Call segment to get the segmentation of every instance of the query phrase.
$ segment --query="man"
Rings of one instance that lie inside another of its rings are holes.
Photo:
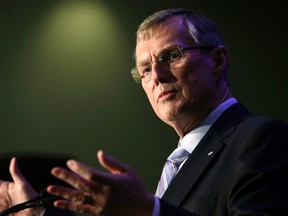
[[[89,212],[95,215],[152,216],[166,216],[171,215],[184,216],[233,216],[255,215],[275,216],[287,215],[288,191],[288,156],[288,125],[280,121],[254,115],[244,108],[232,95],[227,78],[228,62],[228,53],[221,34],[215,24],[202,14],[193,11],[182,9],[170,9],[155,13],[143,21],[138,30],[135,53],[136,68],[132,70],[132,76],[137,82],[141,82],[143,88],[157,116],[167,124],[174,128],[180,139],[176,152],[184,150],[186,157],[181,154],[180,158],[173,159],[174,153],[169,157],[169,161],[173,161],[168,173],[164,170],[155,195],[147,190],[139,178],[131,168],[101,151],[98,152],[98,159],[101,165],[111,173],[106,173],[89,167],[74,160],[68,160],[67,165],[70,170],[57,167],[51,170],[52,175],[70,184],[73,188],[51,185],[47,188],[48,192],[64,198],[53,203],[57,207],[79,212]],[[179,167],[178,161],[182,161]],[[177,174],[172,173],[176,170]]]

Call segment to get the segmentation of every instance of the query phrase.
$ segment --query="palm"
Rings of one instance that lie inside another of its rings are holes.
[[[1,181],[0,179],[0,210],[2,211],[10,207],[19,203],[24,202],[28,200],[37,195],[36,191],[30,185],[22,174],[17,165],[17,163],[16,158],[12,158],[9,169],[10,171],[11,176],[13,180],[12,182],[6,181]],[[21,212],[17,213],[11,215],[15,216],[35,216],[40,215],[38,209],[33,210],[29,209]]]

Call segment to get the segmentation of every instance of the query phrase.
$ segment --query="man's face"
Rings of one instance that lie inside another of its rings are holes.
[[[215,63],[210,54],[204,53],[199,50],[188,50],[184,51],[184,56],[179,64],[181,66],[173,69],[162,65],[157,59],[166,50],[175,47],[190,47],[195,45],[190,37],[184,31],[184,24],[180,18],[175,17],[169,19],[153,30],[153,36],[148,39],[138,41],[136,48],[136,64],[139,69],[144,64],[148,62],[152,62],[151,74],[152,78],[149,82],[142,82],[142,85],[157,116],[169,125],[179,124],[179,121],[184,121],[199,122],[210,112],[213,105],[213,101],[216,85],[216,79],[214,73]]]

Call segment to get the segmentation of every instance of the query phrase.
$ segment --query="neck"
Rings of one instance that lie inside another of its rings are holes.
[[[225,86],[225,88],[220,89],[211,102],[211,103],[207,104],[200,109],[202,110],[194,110],[188,113],[186,113],[182,115],[174,121],[169,124],[174,128],[174,129],[179,136],[181,138],[182,138],[188,133],[195,128],[214,110],[221,104],[227,100],[232,97],[231,91],[230,90],[228,86]]]

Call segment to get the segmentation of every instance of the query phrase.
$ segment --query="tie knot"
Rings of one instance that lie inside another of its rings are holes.
[[[180,165],[190,154],[188,151],[181,147],[176,148],[168,158],[168,160],[175,164],[177,167],[177,169]]]

